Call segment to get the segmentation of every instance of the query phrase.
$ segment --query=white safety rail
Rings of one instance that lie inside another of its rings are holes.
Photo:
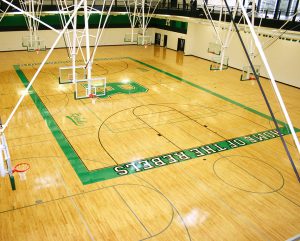
[[[254,80],[256,79],[252,69],[251,66],[245,66],[242,68],[242,72],[240,80],[242,81],[249,80]],[[253,65],[255,70],[256,75],[259,76],[260,76],[260,65]]]

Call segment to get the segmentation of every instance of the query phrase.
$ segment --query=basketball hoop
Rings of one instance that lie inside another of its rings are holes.
[[[91,93],[89,96],[90,99],[91,97],[92,103],[93,104],[97,103],[96,102],[97,95],[96,97],[96,95]]]
[[[254,75],[250,75],[249,79],[251,80],[255,80],[256,79]]]
[[[19,174],[20,180],[26,180],[26,172],[30,169],[30,165],[27,163],[20,163],[18,164],[14,167],[12,171],[13,173],[16,172]]]

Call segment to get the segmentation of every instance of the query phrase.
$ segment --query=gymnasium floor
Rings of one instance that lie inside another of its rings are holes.
[[[137,46],[101,47],[94,63],[93,76],[107,76],[108,89],[105,98],[97,98],[95,105],[90,99],[75,100],[73,84],[58,84],[58,68],[70,65],[64,49],[55,50],[5,132],[13,163],[28,162],[31,167],[25,182],[16,177],[16,191],[11,190],[8,177],[0,179],[0,212],[1,240],[152,240],[285,240],[300,234],[300,185],[284,150],[255,81],[240,81],[240,71],[229,69],[225,71],[209,71],[210,62],[191,56],[184,56],[174,51],[152,46],[147,48]],[[19,51],[0,53],[0,115],[4,123],[45,55]],[[300,89],[280,84],[279,88],[299,137],[300,119]],[[286,132],[285,123],[268,81],[261,79],[271,103],[296,165],[300,171],[299,157],[290,136]]]

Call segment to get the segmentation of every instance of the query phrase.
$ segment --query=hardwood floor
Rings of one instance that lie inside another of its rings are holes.
[[[70,65],[64,49],[55,50],[12,119],[5,132],[13,164],[28,162],[32,168],[28,171],[26,181],[22,181],[15,174],[16,190],[12,192],[8,176],[0,179],[0,212],[1,240],[168,240],[285,240],[300,234],[300,185],[275,128],[256,82],[252,81],[240,81],[241,72],[230,68],[224,71],[209,71],[210,62],[191,56],[186,56],[171,50],[152,46],[147,48],[137,46],[101,47],[93,66],[93,76],[105,76],[107,80],[107,96],[96,99],[95,105],[90,99],[74,99],[74,84],[58,84],[58,68]],[[46,53],[36,53],[18,52],[0,52],[0,115],[4,123],[37,69]],[[300,158],[291,137],[286,131],[285,121],[268,80],[260,78],[285,138],[296,168],[300,171]],[[300,90],[286,85],[278,84],[299,138],[300,124]]]

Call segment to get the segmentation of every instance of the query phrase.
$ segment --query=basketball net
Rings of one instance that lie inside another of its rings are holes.
[[[96,102],[96,98],[98,97],[94,94],[90,94],[89,97],[90,99],[91,97],[92,103],[93,104],[97,103]]]
[[[20,163],[18,164],[14,167],[12,171],[14,172],[12,173],[17,172],[21,181],[27,180],[26,179],[26,174],[29,169],[30,169],[30,165],[27,163]]]

